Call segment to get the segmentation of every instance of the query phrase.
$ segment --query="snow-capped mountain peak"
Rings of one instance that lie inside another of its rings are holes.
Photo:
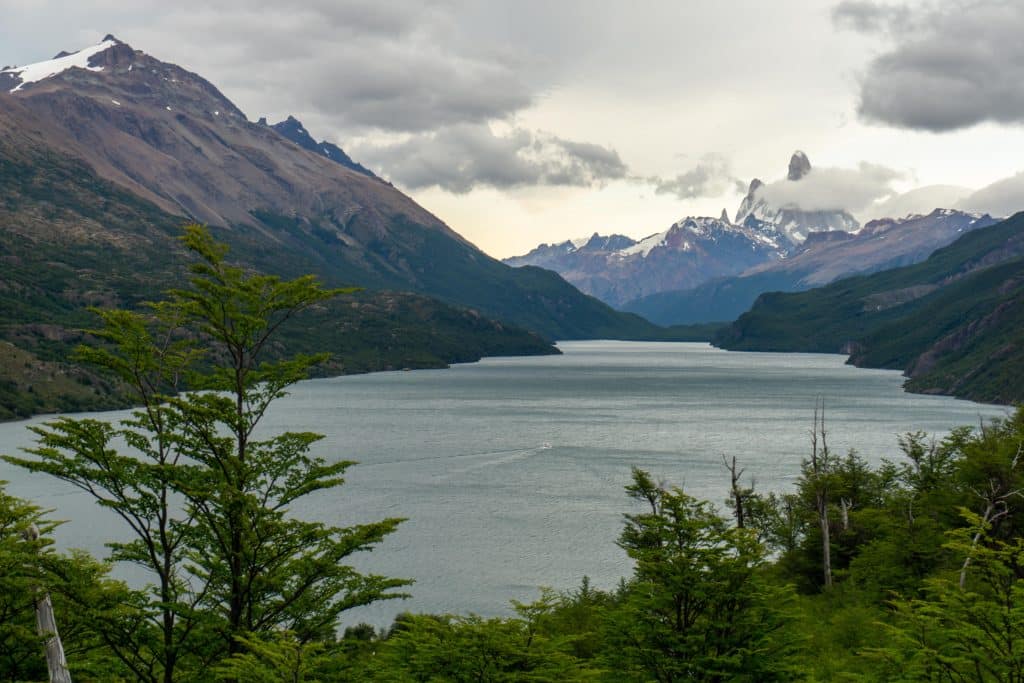
[[[853,233],[860,229],[858,221],[849,213],[841,210],[823,211],[807,211],[795,206],[773,206],[765,197],[763,182],[755,178],[751,183],[747,194],[741,203],[736,215],[736,223],[742,225],[774,239],[781,236],[787,248],[792,248],[803,242],[813,232],[840,230]],[[812,172],[812,166],[806,154],[798,150],[791,156],[785,182],[799,182]]]
[[[569,241],[553,245],[543,244],[523,256],[505,259],[505,263],[515,266],[532,265],[554,270],[584,291],[615,305],[652,293],[695,286],[711,278],[735,274],[755,265],[781,258],[783,253],[777,240],[746,227],[732,224],[726,219],[707,217],[687,217],[678,221],[665,230],[650,235],[638,241],[619,235],[603,236],[596,233],[589,238]]]
[[[91,66],[92,58],[119,44],[118,40],[109,34],[99,43],[73,53],[62,52],[52,59],[20,67],[10,67],[0,71],[0,80],[6,75],[7,79],[15,84],[8,92],[15,92],[21,89],[27,84],[34,83],[50,78],[72,68],[79,68],[95,71],[103,71],[103,65]]]

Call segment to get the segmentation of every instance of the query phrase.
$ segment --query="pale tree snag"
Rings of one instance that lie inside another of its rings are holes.
[[[35,603],[35,613],[38,633],[45,638],[44,649],[50,683],[71,683],[72,679],[68,669],[54,614],[52,603],[49,594],[44,591],[40,591]],[[36,541],[41,537],[37,525],[33,524],[26,531],[24,535],[27,540]]]
[[[730,473],[731,486],[730,491],[731,501],[733,505],[737,528],[745,528],[745,512],[744,507],[746,498],[750,492],[741,488],[739,483],[744,470],[738,468],[736,457],[733,456],[730,463],[723,453],[722,458],[723,464]]]
[[[982,523],[973,536],[970,549],[961,568],[959,576],[959,588],[964,591],[966,582],[967,572],[973,557],[973,551],[979,542],[984,531],[991,524],[1010,513],[1009,499],[1015,496],[1022,496],[1022,490],[1005,491],[1003,485],[994,479],[989,479],[989,490],[985,492],[973,491],[983,500],[985,507],[982,516]],[[1020,444],[1011,463],[1009,472],[1015,471],[1018,466],[1024,444]]]
[[[825,427],[825,408],[823,398],[820,403],[816,402],[814,413],[814,423],[811,432],[811,471],[813,476],[816,512],[821,532],[822,544],[822,562],[823,580],[825,589],[830,589],[832,584],[830,533],[828,510],[829,503],[827,478],[830,468],[830,455],[827,444],[827,435]]]

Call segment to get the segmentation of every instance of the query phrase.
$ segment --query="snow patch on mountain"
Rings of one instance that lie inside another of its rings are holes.
[[[621,257],[626,257],[639,254],[641,257],[646,258],[652,250],[660,246],[665,246],[667,237],[672,228],[667,231],[649,236],[641,240],[636,244],[616,252]]]
[[[93,71],[103,71],[103,66],[94,67],[89,65],[90,60],[95,56],[113,47],[118,44],[116,40],[108,38],[100,43],[71,54],[63,54],[53,59],[21,67],[13,67],[2,70],[0,74],[9,74],[21,80],[15,87],[9,89],[12,93],[22,89],[26,84],[38,82],[62,73],[72,68],[81,68]]]

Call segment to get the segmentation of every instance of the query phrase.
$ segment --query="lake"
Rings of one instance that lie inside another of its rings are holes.
[[[615,543],[624,513],[632,509],[623,491],[634,465],[721,507],[729,484],[721,456],[736,456],[759,490],[790,490],[807,453],[815,399],[824,397],[830,448],[843,454],[852,447],[871,462],[900,458],[896,436],[921,429],[941,436],[954,427],[1008,414],[1008,408],[903,392],[900,372],[850,368],[839,355],[724,352],[704,344],[589,341],[561,343],[562,356],[489,359],[444,370],[381,373],[302,382],[265,417],[265,431],[314,430],[327,436],[316,448],[323,457],[357,460],[342,488],[313,498],[295,513],[341,526],[393,516],[409,518],[381,547],[353,562],[363,571],[415,579],[411,599],[361,608],[346,616],[345,623],[368,622],[385,627],[399,611],[507,614],[510,600],[531,601],[541,585],[572,590],[586,574],[597,587],[612,588],[632,567]],[[60,547],[82,547],[103,556],[103,543],[122,534],[110,516],[68,485],[0,463],[0,479],[10,481],[8,492],[54,510],[53,518],[68,520],[55,534]],[[46,418],[0,425],[0,453],[12,453],[32,442],[26,426]]]

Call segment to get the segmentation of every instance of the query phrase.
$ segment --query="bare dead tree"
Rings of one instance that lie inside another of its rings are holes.
[[[830,540],[830,528],[828,515],[829,495],[827,476],[831,467],[825,424],[825,409],[824,398],[815,404],[813,426],[811,433],[811,453],[810,468],[815,500],[815,507],[821,533],[822,545],[822,565],[824,588],[829,589],[832,585],[831,553]]]
[[[37,588],[38,594],[35,601],[35,611],[38,634],[45,638],[44,645],[44,651],[48,669],[50,683],[73,683],[67,664],[61,640],[59,634],[49,593]],[[38,541],[40,534],[38,527],[33,523],[24,533],[25,540]]]
[[[752,493],[752,489],[744,489],[740,484],[740,480],[745,470],[738,468],[737,460],[734,455],[730,462],[723,453],[722,458],[723,464],[730,474],[730,496],[737,528],[745,528],[745,507],[748,496]]]

